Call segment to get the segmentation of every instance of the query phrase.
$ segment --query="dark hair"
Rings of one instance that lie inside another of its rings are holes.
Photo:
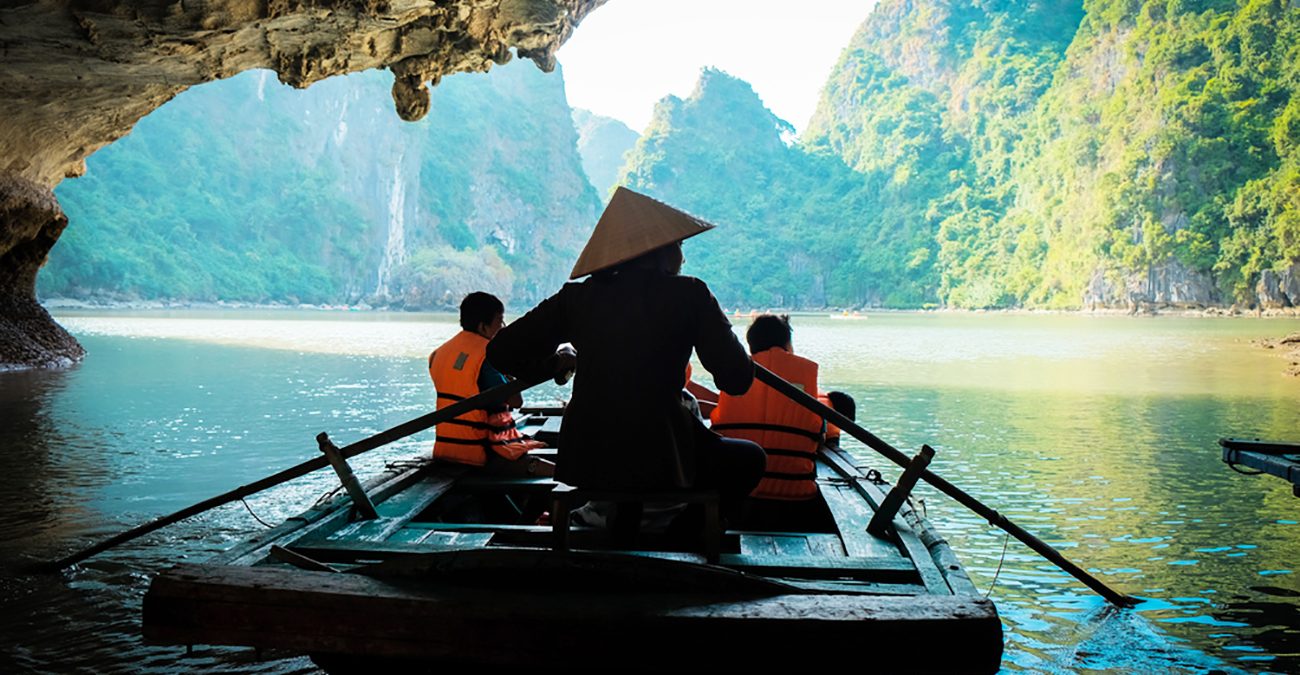
[[[460,325],[464,330],[473,332],[477,330],[480,324],[486,323],[490,324],[498,314],[503,314],[504,310],[503,303],[496,297],[486,292],[472,292],[465,297],[460,305]]]
[[[856,420],[856,404],[854,399],[849,395],[840,391],[831,391],[826,395],[833,409],[851,420]]]
[[[788,315],[762,314],[754,318],[746,333],[746,339],[753,355],[774,347],[784,347],[791,342],[792,332]]]

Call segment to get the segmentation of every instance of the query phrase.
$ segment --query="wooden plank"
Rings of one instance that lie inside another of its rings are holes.
[[[231,549],[214,557],[211,562],[218,564],[251,564],[266,557],[272,544],[282,544],[294,537],[309,536],[318,531],[329,531],[347,523],[352,501],[345,495],[339,494],[268,530],[259,533],[235,546]],[[395,469],[375,477],[364,483],[365,490],[376,500],[382,501],[401,491],[427,473],[446,470],[431,463],[426,463],[415,467]]]
[[[837,535],[819,534],[810,534],[805,537],[809,547],[810,555],[835,557],[847,555],[842,541]]]
[[[740,550],[742,555],[777,555],[779,551],[775,542],[776,537],[769,535],[753,534],[741,533],[739,537]]]
[[[405,528],[412,529],[421,529],[443,531],[483,532],[488,531],[544,533],[549,535],[551,531],[551,526],[525,525],[516,525],[485,523],[454,523],[423,521],[414,521],[406,523]],[[582,526],[573,526],[573,530],[590,529]]]
[[[741,553],[758,554],[777,554],[779,551],[775,539],[785,537],[799,537],[803,539],[808,551],[799,555],[813,555],[839,557],[847,555],[839,535],[814,533],[753,531],[732,531],[737,538]]]
[[[906,506],[901,513],[920,539],[943,575],[953,593],[960,595],[979,595],[979,592],[960,563],[948,542],[937,533],[927,520],[923,518],[911,506]]]
[[[807,536],[783,536],[774,538],[778,554],[785,556],[800,557],[807,557],[812,553],[808,544]]]
[[[742,555],[794,555],[805,558],[813,554],[813,549],[809,544],[809,535],[799,535],[793,532],[786,535],[747,535],[741,532],[740,539],[740,549]],[[835,538],[837,545],[841,539],[832,535],[821,535],[825,537]],[[844,555],[844,551],[840,550],[840,555]]]
[[[948,583],[947,578],[939,569],[926,547],[912,528],[906,524],[900,530],[896,524],[896,533],[920,575],[923,582],[929,591],[936,594],[949,594],[953,592]],[[895,522],[903,522],[901,519]]]
[[[832,483],[829,479],[836,477],[827,466],[819,462],[818,467],[820,491],[834,518],[847,555],[852,556],[879,557],[900,556],[898,549],[892,543],[869,534],[866,529],[874,512],[872,505],[849,485],[844,483]]]
[[[428,532],[425,537],[420,540],[420,544],[434,547],[439,550],[460,550],[487,547],[494,535],[490,533],[444,532]]]
[[[329,566],[290,550],[284,548],[277,545],[274,545],[269,548],[271,557],[277,560],[301,569],[324,572],[338,572],[338,570]]]
[[[324,562],[346,562],[362,560],[384,560],[396,557],[470,548],[479,548],[487,545],[493,536],[489,533],[445,533],[431,532],[428,537],[415,544],[389,541],[353,541],[315,540],[294,544],[290,550]]]
[[[434,474],[427,477],[376,506],[379,519],[360,521],[348,524],[329,534],[327,538],[331,540],[384,541],[427,508],[440,497],[451,489],[456,480],[452,477]]]
[[[1296,496],[1300,496],[1300,456],[1279,455],[1245,450],[1224,446],[1222,458],[1225,463],[1242,465],[1283,479],[1293,484],[1293,492]]]
[[[828,473],[850,480],[838,487],[841,499],[839,508],[846,511],[844,502],[858,504],[865,500],[874,508],[882,504],[886,496],[880,487],[866,480],[855,466],[847,463],[848,457],[839,452],[823,452],[822,456],[826,463],[819,462],[819,478]],[[893,523],[898,543],[912,561],[927,589],[934,594],[949,594],[953,593],[945,575],[909,523],[901,515],[897,515]],[[860,511],[845,512],[845,517],[853,518],[851,527],[855,529],[859,526]],[[858,495],[859,500],[853,500],[845,492]],[[845,547],[852,553],[846,538]],[[863,534],[870,536],[862,524]],[[823,496],[829,491],[823,488]],[[835,519],[839,522],[839,513]],[[841,535],[845,534],[842,526]]]
[[[1272,441],[1265,441],[1246,439],[1220,438],[1219,443],[1223,448],[1228,449],[1253,452],[1271,455],[1280,455],[1293,454],[1300,455],[1300,443],[1295,443]]]
[[[405,526],[388,537],[387,541],[393,543],[418,543],[435,532],[424,528],[414,528]]]
[[[690,593],[612,593],[596,590],[563,596],[562,606],[551,588],[457,588],[398,584],[354,574],[332,574],[268,568],[180,566],[157,577],[144,598],[144,632],[148,642],[168,644],[229,644],[300,651],[403,657],[535,669],[591,670],[619,663],[639,672],[680,671],[682,654],[691,654],[692,666],[727,672],[807,667],[807,650],[717,650],[718,643],[845,644],[870,655],[873,670],[917,672],[995,672],[1001,660],[1002,632],[993,603],[979,598],[865,595],[858,593],[785,594],[756,598]],[[511,636],[510,649],[501,649],[502,630]],[[672,644],[674,649],[644,649],[645,644]],[[942,649],[935,649],[937,636],[942,636]]]
[[[876,557],[872,558],[852,557],[832,558],[807,556],[722,554],[718,564],[728,567],[769,576],[806,578],[811,577],[851,577],[877,581],[890,580],[896,582],[909,583],[917,579],[915,566],[907,559],[897,555],[889,558]]]
[[[449,490],[456,481],[455,477],[434,474],[377,505],[377,512],[380,517],[393,518],[403,518],[411,520]]]
[[[925,596],[930,594],[921,583],[886,583],[870,581],[835,579],[808,579],[773,577],[777,580],[803,591],[815,593],[860,593],[878,595],[907,596]]]

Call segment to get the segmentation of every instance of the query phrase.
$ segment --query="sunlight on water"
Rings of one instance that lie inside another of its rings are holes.
[[[426,355],[431,348],[451,337],[459,328],[455,314],[406,314],[339,312],[300,312],[269,310],[261,312],[212,310],[206,311],[116,313],[93,312],[61,314],[58,319],[72,332],[79,335],[111,336],[192,340],[214,344],[339,355],[406,356]]]
[[[1249,341],[1300,331],[1300,321],[1052,315],[884,314],[853,321],[796,315],[795,350],[820,362],[823,388],[842,389],[857,398],[859,422],[909,454],[925,442],[939,451],[932,468],[1016,521],[1113,586],[1143,599],[1136,611],[1118,612],[1053,566],[927,486],[917,488],[924,509],[954,548],[980,590],[990,589],[1006,627],[1006,672],[1295,672],[1300,669],[1300,503],[1280,479],[1234,474],[1219,461],[1218,437],[1247,436],[1300,440],[1300,380],[1283,376],[1286,361]],[[325,312],[77,312],[58,317],[89,349],[86,362],[68,371],[0,374],[0,443],[10,451],[0,482],[0,562],[4,567],[60,554],[317,455],[314,434],[327,430],[340,446],[424,413],[435,403],[424,360],[428,351],[458,330],[450,315]],[[248,650],[204,649],[194,656],[141,644],[138,605],[153,572],[177,561],[204,559],[261,529],[250,513],[272,523],[304,510],[338,482],[326,471],[231,504],[92,559],[62,578],[0,576],[0,670],[311,672],[307,661],[273,654],[260,661]],[[429,433],[353,460],[361,476],[429,449]],[[845,443],[859,459],[892,479],[898,472],[852,440]],[[547,384],[530,395],[533,401],[562,397],[566,391]]]

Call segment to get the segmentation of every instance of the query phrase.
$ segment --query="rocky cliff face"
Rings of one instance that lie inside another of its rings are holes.
[[[589,180],[603,199],[607,196],[616,184],[627,153],[636,143],[640,136],[620,121],[579,109],[573,109],[573,119],[579,135],[578,150],[582,157],[583,168]]]
[[[937,245],[938,295],[943,303],[960,308],[1026,306],[1057,308],[1144,303],[1182,307],[1233,305],[1285,309],[1300,255],[1300,87],[1300,17],[1294,2],[1217,0],[1170,3],[1154,0],[882,0],[846,49],[827,85],[804,139],[808,145],[834,153],[858,170],[892,172],[888,188],[899,190],[913,213],[922,213]]]
[[[277,84],[270,71],[254,71],[191,89],[142,120],[127,137],[89,158],[86,176],[64,181],[55,191],[73,228],[53,251],[38,280],[39,297],[99,300],[239,301],[257,303],[366,304],[413,309],[452,307],[469,290],[490,290],[508,302],[532,303],[556,290],[599,209],[599,199],[584,177],[561,71],[546,75],[524,62],[496,68],[490,77],[468,74],[449,76],[432,93],[429,114],[417,123],[402,122],[385,102],[391,77],[377,71],[335,77],[302,92]]]
[[[122,136],[142,117],[187,87],[257,68],[272,69],[283,82],[302,88],[332,75],[385,67],[393,72],[392,100],[403,119],[418,120],[430,109],[428,85],[454,72],[481,72],[518,54],[548,71],[554,66],[554,54],[580,20],[604,0],[361,0],[216,0],[200,3],[174,3],[161,0],[89,0],[33,2],[17,1],[0,8],[0,92],[0,205],[0,309],[0,364],[47,365],[81,357],[80,349],[34,303],[34,274],[66,223],[50,191],[63,177],[81,174],[86,156]]]

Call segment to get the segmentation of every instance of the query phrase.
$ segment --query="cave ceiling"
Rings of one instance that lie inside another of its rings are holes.
[[[84,349],[41,306],[34,295],[37,272],[68,223],[52,191],[62,179],[83,174],[87,156],[128,133],[140,119],[187,88],[252,69],[272,69],[285,84],[303,88],[330,76],[385,67],[393,74],[392,100],[397,114],[407,120],[419,120],[429,109],[429,87],[450,73],[486,71],[515,57],[530,59],[545,71],[554,68],[556,52],[581,20],[604,0],[0,0],[0,369],[68,366],[84,357]]]
[[[94,0],[29,2],[0,0],[0,171],[49,187],[84,170],[84,159],[95,150],[126,134],[138,120],[188,87],[258,68],[273,69],[283,83],[302,88],[332,75],[386,67],[394,74],[393,98],[397,113],[406,120],[420,119],[428,108],[428,85],[451,73],[485,71],[512,58],[512,52],[548,71],[554,67],[554,55],[580,20],[604,0],[248,0]]]

